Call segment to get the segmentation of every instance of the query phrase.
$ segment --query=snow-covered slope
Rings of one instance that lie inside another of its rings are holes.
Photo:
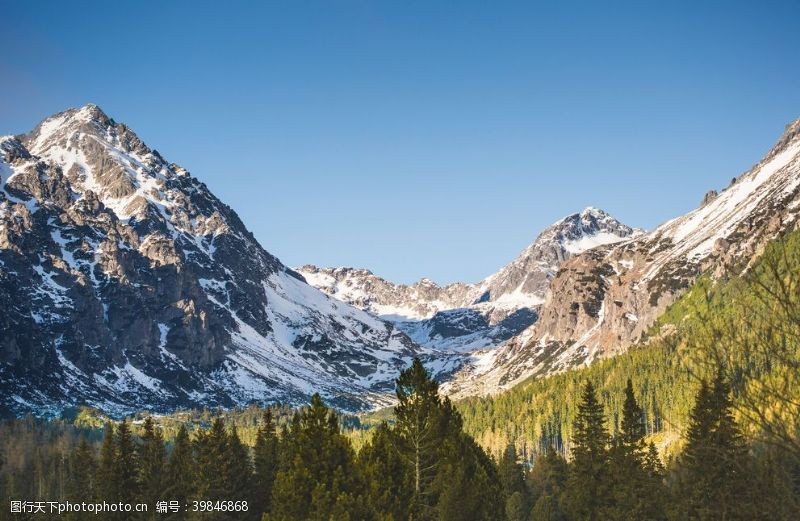
[[[684,292],[702,272],[717,276],[743,270],[779,232],[797,227],[797,215],[800,210],[800,119],[788,126],[778,142],[759,163],[718,194],[713,191],[706,195],[701,206],[689,213],[665,223],[649,233],[623,243],[589,250],[565,262],[551,283],[537,323],[524,335],[510,341],[499,350],[477,353],[448,386],[449,391],[460,395],[497,391],[532,375],[543,375],[588,363],[599,357],[619,353],[638,340],[660,314]]]
[[[236,215],[202,183],[146,145],[125,125],[116,123],[93,104],[49,117],[28,135],[0,137],[0,309],[0,409],[13,412],[53,413],[82,402],[117,412],[143,408],[170,410],[179,407],[242,404],[251,401],[303,402],[312,391],[320,391],[336,405],[350,410],[386,403],[398,371],[416,355],[428,355],[393,325],[318,291],[262,248]],[[444,371],[453,369],[446,357],[437,366]]]
[[[441,287],[426,278],[412,285],[395,284],[375,275],[370,270],[351,268],[324,268],[308,265],[296,269],[309,283],[330,295],[393,322],[418,344],[438,350],[463,353],[499,344],[528,328],[536,319],[538,307],[542,304],[550,282],[566,259],[587,249],[626,240],[641,233],[621,223],[602,210],[590,207],[581,212],[567,216],[547,228],[515,259],[496,273],[476,284],[456,283]]]

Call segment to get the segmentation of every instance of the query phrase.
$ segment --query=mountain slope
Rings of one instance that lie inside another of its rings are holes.
[[[149,148],[126,126],[115,122],[93,104],[49,117],[28,135],[0,137],[0,299],[4,311],[0,316],[0,407],[15,413],[30,411],[55,413],[69,405],[87,403],[117,413],[140,408],[170,410],[179,407],[241,404],[252,400],[302,402],[312,390],[319,390],[335,404],[352,410],[383,402],[396,372],[421,351],[400,330],[368,313],[323,295],[262,248],[234,212],[185,170]]]
[[[547,228],[515,259],[496,273],[476,284],[456,283],[441,287],[426,278],[410,286],[391,283],[375,275],[370,270],[351,268],[324,268],[308,265],[296,269],[309,283],[332,296],[394,322],[416,342],[424,346],[441,350],[464,352],[501,343],[526,329],[536,320],[538,308],[543,301],[550,282],[566,259],[585,250],[598,246],[622,241],[641,233],[621,223],[602,210],[591,207],[562,219]]]
[[[624,243],[590,250],[567,261],[553,280],[535,326],[497,351],[479,354],[472,365],[465,368],[450,385],[450,391],[461,395],[497,391],[532,375],[544,375],[589,363],[594,359],[620,353],[642,336],[669,304],[673,303],[701,274],[707,272],[716,276],[739,272],[747,267],[779,232],[795,227],[800,201],[800,123],[799,119],[788,126],[776,144],[758,164],[737,178],[722,193],[709,192],[698,209],[663,224],[648,234]]]

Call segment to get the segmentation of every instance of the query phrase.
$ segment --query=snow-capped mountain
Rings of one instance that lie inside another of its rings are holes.
[[[589,250],[565,262],[551,283],[537,324],[499,349],[474,354],[472,360],[447,387],[451,393],[461,395],[491,392],[508,387],[531,375],[542,375],[589,363],[597,358],[621,352],[640,339],[661,313],[685,291],[702,272],[715,276],[742,271],[763,249],[764,245],[782,231],[795,228],[800,207],[800,119],[788,126],[776,144],[758,164],[737,178],[724,191],[707,193],[700,207],[689,213],[669,221],[649,233],[622,243]]]
[[[86,403],[117,412],[146,408],[158,411],[191,406],[235,405],[255,400],[302,403],[312,391],[319,391],[335,404],[351,410],[384,403],[398,371],[422,351],[391,323],[321,293],[263,249],[231,208],[217,199],[200,181],[144,144],[129,128],[110,119],[97,106],[89,105],[48,117],[28,135],[0,137],[0,345],[0,411],[54,413],[76,403]]]
[[[395,284],[375,275],[370,270],[353,268],[324,268],[308,265],[296,269],[309,283],[334,297],[393,322],[419,345],[443,351],[469,352],[483,347],[494,346],[520,333],[533,324],[551,281],[564,261],[574,255],[597,246],[624,241],[642,232],[621,223],[602,210],[590,207],[581,212],[567,216],[547,228],[515,259],[496,273],[476,284],[456,283],[441,287],[426,278],[412,285]]]

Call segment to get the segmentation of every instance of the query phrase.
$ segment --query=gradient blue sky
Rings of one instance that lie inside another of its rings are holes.
[[[426,276],[440,282],[481,279],[512,259],[546,224],[589,205],[600,206],[631,225],[649,228],[695,207],[708,189],[720,188],[760,159],[790,121],[800,116],[800,2],[586,2],[381,2],[359,1],[250,3],[228,2],[27,2],[0,0],[0,134],[25,132],[50,113],[94,101],[169,159],[189,169],[238,212],[266,248],[288,264],[355,265],[404,283]]]

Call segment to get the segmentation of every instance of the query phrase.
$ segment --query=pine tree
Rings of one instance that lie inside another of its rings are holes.
[[[505,520],[504,510],[503,491],[496,468],[490,457],[469,437],[463,434],[459,417],[446,397],[443,401],[444,417],[453,416],[446,424],[450,427],[442,445],[442,455],[433,487],[436,499],[435,518],[446,520],[452,519],[475,520]]]
[[[161,516],[155,512],[155,506],[157,502],[163,499],[164,488],[166,484],[165,477],[166,449],[161,431],[154,423],[151,417],[147,417],[143,423],[143,433],[138,451],[140,492],[139,501],[147,504],[149,509],[146,515],[142,515],[141,519],[156,519]]]
[[[340,432],[337,419],[323,403],[319,395],[315,394],[312,398],[310,407],[297,414],[291,430],[288,435],[290,439],[287,444],[287,465],[277,474],[273,490],[272,508],[268,518],[273,521],[294,520],[298,519],[328,521],[336,513],[340,514],[346,512],[351,519],[372,519],[374,514],[369,510],[365,494],[365,485],[355,462],[355,455],[349,442]]]
[[[253,505],[254,488],[253,483],[253,468],[248,449],[240,440],[237,430],[234,425],[230,431],[224,459],[223,471],[225,475],[224,484],[224,500],[241,501],[247,501],[249,505]],[[260,513],[249,508],[247,512],[229,512],[222,518],[235,519],[260,519]]]
[[[139,491],[138,482],[139,470],[136,452],[136,447],[129,425],[124,418],[116,429],[115,446],[114,474],[116,481],[117,501],[124,503],[134,503],[138,495]]]
[[[542,494],[535,503],[533,508],[529,517],[530,521],[563,521],[565,518],[560,508],[557,499],[548,494]]]
[[[376,428],[371,440],[359,451],[358,460],[367,484],[369,501],[373,510],[389,519],[396,520],[405,520],[409,518],[409,506],[414,493],[412,468],[400,454],[397,449],[397,442],[394,438],[395,434],[389,427],[384,421]]]
[[[545,453],[537,457],[525,480],[529,490],[529,495],[534,506],[532,512],[540,512],[534,517],[532,513],[532,518],[552,520],[561,520],[566,518],[560,505],[563,492],[566,486],[568,471],[568,465],[565,459],[551,446],[546,446]]]
[[[625,393],[620,433],[613,441],[609,454],[609,482],[610,498],[614,500],[605,512],[604,517],[611,520],[646,519],[659,519],[663,517],[661,502],[663,492],[657,481],[651,478],[645,467],[645,454],[644,441],[645,431],[644,414],[635,397],[631,380],[628,378]]]
[[[650,478],[651,479],[659,483],[663,480],[665,470],[664,466],[659,457],[657,449],[654,443],[650,442],[648,445],[647,453],[644,462],[644,467]]]
[[[77,446],[72,452],[69,459],[69,478],[66,483],[67,489],[67,499],[74,503],[91,502],[95,496],[95,475],[97,467],[94,451],[84,435],[82,435]],[[94,517],[93,513],[71,512],[66,518],[72,521],[80,521]]]
[[[257,433],[254,450],[255,484],[253,509],[258,512],[263,513],[270,511],[272,491],[278,468],[278,442],[271,410],[267,409],[264,413],[262,422]]]
[[[116,454],[115,434],[113,424],[109,422],[105,424],[103,434],[103,440],[100,453],[100,458],[97,469],[95,483],[95,496],[98,501],[102,501],[113,502],[118,501],[119,494],[118,489],[118,477],[115,470]]]
[[[743,437],[733,417],[730,390],[723,376],[719,374],[711,387],[703,380],[698,392],[695,406],[691,413],[686,446],[681,458],[676,500],[673,502],[676,516],[701,520],[724,519],[748,519],[756,515],[750,508],[754,502],[748,492],[750,488],[748,469],[749,463]]]
[[[527,517],[529,508],[528,501],[528,493],[524,478],[524,472],[521,464],[519,463],[516,448],[513,442],[509,443],[502,455],[498,467],[498,471],[500,482],[505,494],[505,504],[506,518],[510,521],[524,521]]]
[[[197,455],[196,498],[207,501],[221,501],[229,499],[226,494],[230,488],[227,482],[228,474],[226,470],[226,457],[228,453],[229,438],[223,419],[217,416],[208,430],[198,432],[194,442]]]
[[[563,499],[565,509],[573,519],[580,521],[601,519],[610,502],[609,497],[608,448],[609,436],[606,430],[602,404],[598,400],[593,385],[587,380],[582,393],[577,415],[573,425],[572,456],[567,484]]]
[[[166,484],[164,496],[164,500],[171,501],[178,501],[179,505],[187,505],[194,492],[194,484],[195,472],[192,447],[187,430],[185,425],[181,425],[175,439],[166,470]],[[169,520],[183,520],[187,518],[187,514],[182,507],[179,512],[169,514]]]
[[[411,513],[417,518],[423,518],[430,515],[435,501],[431,485],[436,475],[440,461],[440,448],[446,432],[445,419],[442,414],[442,404],[438,394],[438,385],[431,378],[419,359],[414,358],[410,368],[403,371],[398,378],[396,388],[398,403],[394,410],[396,419],[394,431],[396,435],[398,449],[411,468],[414,490],[411,505]]]

